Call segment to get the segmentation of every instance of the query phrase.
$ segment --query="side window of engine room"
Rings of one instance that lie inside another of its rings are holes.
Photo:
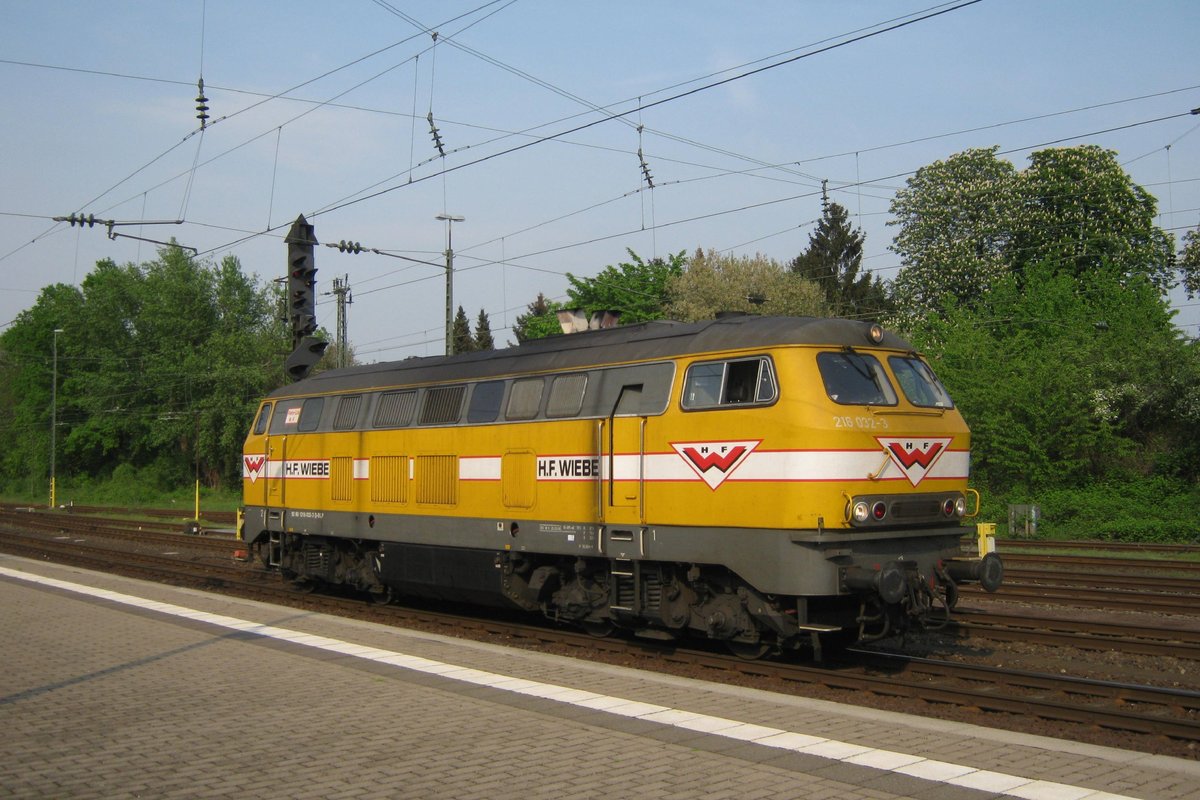
[[[270,433],[274,435],[316,431],[320,425],[322,412],[324,407],[324,397],[311,398],[280,401],[276,405],[275,412],[271,418],[270,425]]]
[[[896,405],[897,395],[880,362],[874,356],[851,351],[838,352],[822,352],[817,355],[817,362],[827,395],[834,402],[845,405]]]
[[[744,359],[691,364],[686,374],[682,402],[683,408],[691,410],[747,404],[765,404],[773,402],[779,394],[771,360],[765,356]]]

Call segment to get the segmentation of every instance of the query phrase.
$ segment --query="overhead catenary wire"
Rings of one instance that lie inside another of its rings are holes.
[[[592,238],[585,241],[571,243],[522,254],[514,258],[506,258],[505,264],[522,269],[559,275],[567,274],[565,270],[539,268],[520,263],[519,259],[526,259],[610,239],[626,237],[635,232],[631,229],[619,232]],[[749,205],[674,221],[654,226],[665,227],[698,221],[725,214],[746,211],[777,203],[787,202],[809,196],[819,196],[820,192],[812,192]],[[440,277],[435,274],[369,290],[365,293],[372,293],[414,284]],[[482,260],[480,264],[459,268],[459,272],[466,272],[493,265],[494,261]],[[876,178],[871,181],[891,180],[913,174],[913,172],[892,174],[883,178]],[[872,272],[888,271],[901,268],[897,265],[893,267],[873,268]],[[459,253],[463,258],[471,258],[466,249]],[[1065,192],[1062,199],[1069,199],[1071,194]],[[1181,114],[1166,118],[1169,119],[1187,115]],[[790,232],[804,225],[789,228]],[[1092,134],[1082,134],[1078,139]]]
[[[842,40],[816,50],[808,51],[779,62],[760,67],[656,101],[646,106],[647,108],[667,103],[775,68],[895,30],[976,4],[983,0],[967,0],[954,4],[945,4],[918,16],[912,16],[901,21]],[[555,134],[537,137],[528,142],[494,153],[415,179],[410,176],[406,183],[365,194],[360,192],[313,211],[310,216],[328,213],[387,194],[408,185],[472,166],[586,129],[607,121],[624,118],[637,109],[631,109],[621,112],[606,112],[606,116]],[[240,240],[224,246],[235,246]],[[389,181],[399,176],[392,176]]]
[[[294,85],[280,92],[263,96],[260,100],[221,118],[218,122],[230,119],[353,66],[409,42],[419,35],[415,34]],[[201,131],[203,127],[198,127],[179,141],[100,193],[78,207],[83,209],[91,206],[171,153]],[[123,73],[46,65],[0,58],[0,63],[6,63],[131,79],[190,85],[186,82],[155,79]],[[491,0],[476,8],[459,14],[441,23],[445,26],[504,0]],[[0,263],[29,245],[25,243],[17,248],[0,256]],[[220,155],[225,155],[260,138],[266,134],[262,134]],[[195,163],[191,169],[166,181],[174,180],[195,171]],[[35,237],[34,242],[54,231],[52,227]],[[199,166],[205,166],[214,159],[210,159]],[[288,122],[294,121],[305,115],[299,115]],[[358,86],[337,95],[342,96]],[[146,191],[160,188],[163,183]]]
[[[854,183],[856,183],[861,187],[862,184],[861,181],[857,181]],[[861,218],[861,217],[865,215],[860,211],[859,217]],[[652,226],[652,229],[658,227],[656,226]],[[642,197],[645,197],[645,195],[642,195]],[[415,73],[415,70],[414,71]],[[415,95],[414,96],[415,98]]]
[[[858,35],[842,41],[687,90],[646,104],[643,108],[647,109],[673,102],[741,80],[855,43],[974,5],[983,0],[964,0],[952,6],[941,8],[919,17],[905,20],[883,28]],[[504,156],[629,115],[643,109],[634,107],[623,111],[612,112],[607,116],[581,124],[559,132],[546,135],[524,143],[456,165],[444,168],[443,172],[452,172],[481,164],[499,157]],[[364,196],[322,209],[313,215],[328,213],[387,194],[405,186],[397,185]],[[416,180],[423,180],[436,175],[430,175]]]

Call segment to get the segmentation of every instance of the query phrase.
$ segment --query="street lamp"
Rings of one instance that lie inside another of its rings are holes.
[[[452,223],[465,221],[465,216],[451,215],[443,212],[437,215],[435,219],[445,221],[447,230],[447,247],[445,252],[446,264],[446,297],[445,320],[445,352],[447,356],[452,354],[453,336],[453,277]]]
[[[58,336],[64,330],[55,328],[53,332],[53,360],[52,383],[52,409],[51,432],[50,479],[50,508],[56,508],[56,444],[57,372],[57,342]]]

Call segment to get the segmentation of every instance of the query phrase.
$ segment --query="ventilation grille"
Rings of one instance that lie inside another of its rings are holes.
[[[453,386],[428,389],[425,394],[419,423],[423,425],[444,424],[450,424],[458,422],[460,415],[465,386]]]
[[[408,457],[403,455],[388,455],[386,456],[372,456],[370,465],[371,500],[375,502],[407,503],[408,473]]]
[[[361,395],[340,397],[334,422],[334,430],[352,430],[357,424],[362,399]]]
[[[336,501],[350,501],[352,497],[353,475],[353,458],[348,456],[330,458],[330,482],[331,500]]]
[[[376,428],[402,427],[410,424],[414,414],[416,391],[386,392],[380,398],[373,423]]]
[[[511,508],[532,508],[536,499],[536,455],[529,451],[506,452],[502,458],[502,491],[504,506]]]
[[[436,455],[434,456],[418,456],[416,460],[415,480],[416,484],[416,499],[419,504],[452,505],[457,504],[458,473],[458,456],[446,455]]]

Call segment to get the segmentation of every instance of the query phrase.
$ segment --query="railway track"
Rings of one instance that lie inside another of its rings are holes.
[[[997,540],[997,547],[1007,554],[1018,549],[1038,551],[1075,552],[1082,550],[1090,552],[1125,553],[1140,553],[1154,556],[1191,554],[1200,555],[1200,543],[1181,544],[1122,542],[1084,540],[1080,541],[1054,541],[1050,540],[1010,539]]]
[[[1006,573],[1006,583],[996,595],[1006,601],[1054,605],[1064,605],[1073,607],[1116,611],[1145,612],[1164,614],[1193,615],[1200,607],[1200,593],[1194,591],[1187,594],[1166,594],[1153,592],[1081,587],[1052,583],[1009,583]],[[960,593],[963,598],[980,598],[984,593],[974,587],[963,587]]]
[[[390,624],[423,627],[454,635],[500,636],[507,641],[560,649],[594,659],[599,652],[623,663],[640,659],[646,668],[716,673],[731,681],[765,681],[771,689],[832,692],[848,703],[871,697],[934,710],[955,709],[971,715],[987,714],[986,725],[1001,716],[1018,729],[1030,718],[1078,727],[1075,738],[1087,738],[1086,731],[1099,729],[1169,739],[1182,746],[1200,744],[1200,692],[1105,681],[863,651],[856,652],[852,661],[823,665],[779,662],[754,662],[690,647],[672,647],[631,639],[596,639],[581,633],[517,621],[450,614],[409,607],[372,607],[360,599],[301,594],[274,576],[231,560],[232,540],[192,536],[107,520],[50,517],[25,527],[38,514],[13,518],[0,513],[0,549],[20,555],[59,560],[95,569],[225,592],[281,604],[372,619]],[[964,610],[962,627],[971,637],[1010,635],[1026,642],[1047,627],[1043,619]],[[1116,625],[1106,630],[1094,629],[1086,635],[1107,638],[1103,645],[1126,647],[1129,632]],[[1199,633],[1186,646],[1200,652]],[[1182,643],[1164,639],[1163,646],[1180,648]]]
[[[1145,622],[1100,621],[1078,617],[1068,618],[1032,613],[1020,614],[977,608],[959,608],[946,629],[947,636],[1042,645],[1049,647],[1068,647],[1088,651],[1117,651],[1122,653],[1200,661],[1200,622],[1191,627],[1173,626],[1149,627]]]

